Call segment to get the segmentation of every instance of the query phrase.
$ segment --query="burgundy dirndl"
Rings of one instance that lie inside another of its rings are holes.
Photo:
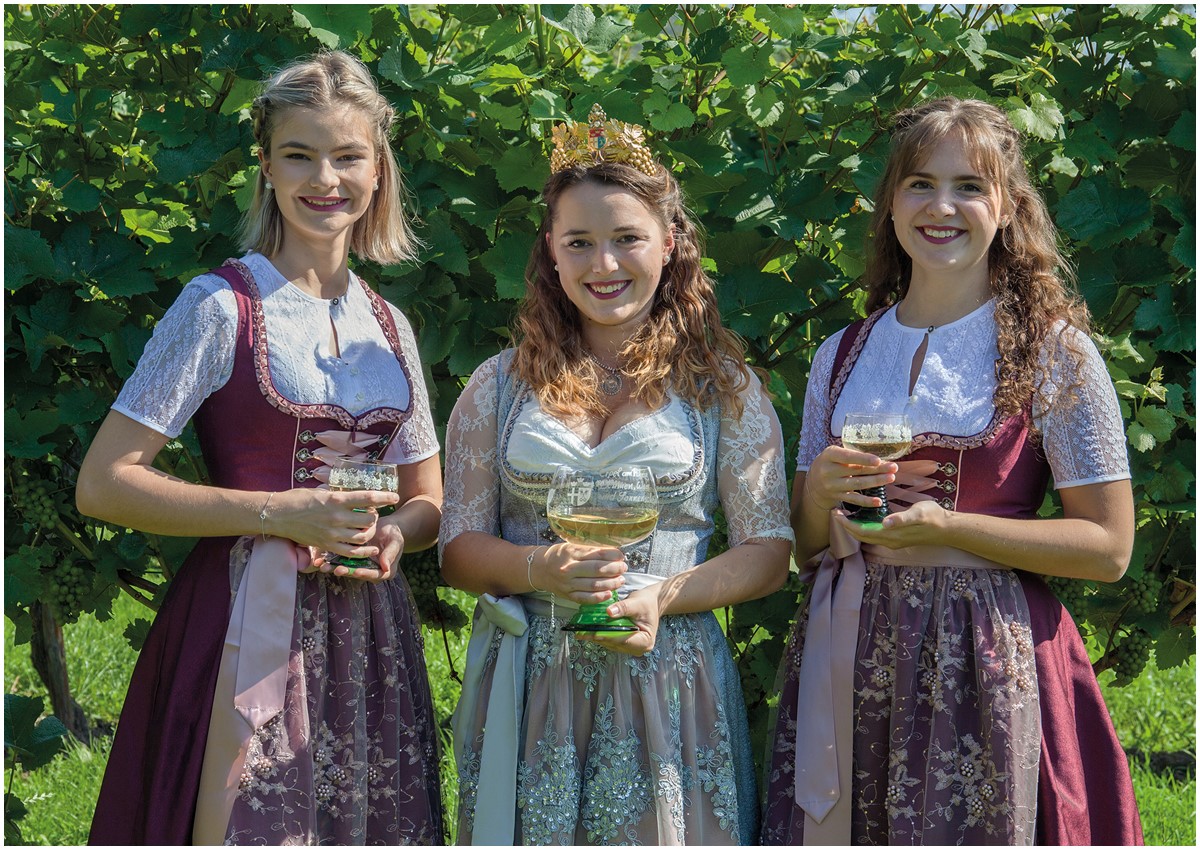
[[[1126,756],[1119,744],[1082,641],[1071,617],[1039,576],[1027,572],[891,563],[889,553],[873,548],[865,554],[865,583],[853,663],[853,761],[843,843],[895,844],[934,843],[1144,844]],[[1015,518],[1035,518],[1049,479],[1049,465],[1029,437],[1025,417],[995,417],[981,434],[967,438],[919,434],[903,464],[917,465],[932,484],[921,485],[948,509]],[[796,803],[797,728],[805,725],[796,703],[810,609],[806,605],[799,613],[781,669],[781,697],[768,764],[763,844],[804,844],[806,812]],[[830,393],[834,403],[874,322],[870,319],[847,328],[835,357]],[[895,494],[901,503],[915,499],[901,488]]]
[[[318,573],[298,574],[283,713],[254,734],[226,831],[227,843],[442,843],[443,837],[437,732],[415,608],[403,576],[377,585]],[[202,538],[172,580],[135,667],[118,726],[88,842],[99,845],[180,845],[192,843],[207,738],[233,595],[258,537]],[[330,445],[383,453],[412,409],[377,409],[354,418],[337,405],[295,405],[275,391],[267,365],[265,323],[252,274],[235,260],[215,271],[232,285],[238,312],[234,366],[230,380],[204,402],[193,419],[213,485],[235,489],[278,491],[319,485]],[[400,358],[399,336],[385,304],[367,289],[385,338]]]

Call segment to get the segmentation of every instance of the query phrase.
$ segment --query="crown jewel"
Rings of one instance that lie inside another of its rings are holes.
[[[557,124],[551,133],[554,147],[551,153],[551,172],[554,173],[578,165],[586,167],[606,161],[627,164],[649,176],[655,176],[659,167],[645,142],[644,132],[641,126],[607,118],[599,104],[593,104],[586,125],[577,122]]]

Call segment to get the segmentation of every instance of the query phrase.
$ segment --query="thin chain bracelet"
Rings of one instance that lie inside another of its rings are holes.
[[[535,592],[544,593],[548,591],[544,591],[538,588],[533,584],[531,576],[533,560],[537,554],[540,547],[534,547],[527,556],[527,581]],[[551,607],[550,617],[551,621],[551,632],[555,627],[555,597],[553,593],[549,592],[551,597],[550,603]]]
[[[267,540],[267,536],[265,532],[265,520],[267,517],[267,509],[271,500],[275,494],[275,492],[271,492],[268,496],[259,513],[261,535],[264,542]]]

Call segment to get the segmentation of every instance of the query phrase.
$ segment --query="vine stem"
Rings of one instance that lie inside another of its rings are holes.
[[[460,685],[463,683],[461,678],[455,668],[444,622],[440,626],[441,631],[448,664],[450,671],[451,678]]]

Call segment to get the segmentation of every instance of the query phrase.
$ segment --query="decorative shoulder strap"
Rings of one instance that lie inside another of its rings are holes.
[[[252,345],[253,325],[251,321],[251,295],[250,286],[242,270],[244,267],[240,262],[233,259],[227,259],[222,266],[212,269],[210,273],[223,278],[230,286],[234,294],[237,311],[237,326],[235,339]]]
[[[831,402],[836,402],[841,386],[851,371],[868,337],[873,326],[889,307],[883,307],[864,318],[859,319],[847,326],[841,337],[832,365],[829,390]]]
[[[832,366],[828,390],[829,400],[828,409],[831,415],[835,408],[842,389],[852,370],[873,326],[888,308],[884,307],[877,310],[868,316],[855,321],[846,328],[839,341]],[[826,422],[827,436],[832,440],[832,422]]]

